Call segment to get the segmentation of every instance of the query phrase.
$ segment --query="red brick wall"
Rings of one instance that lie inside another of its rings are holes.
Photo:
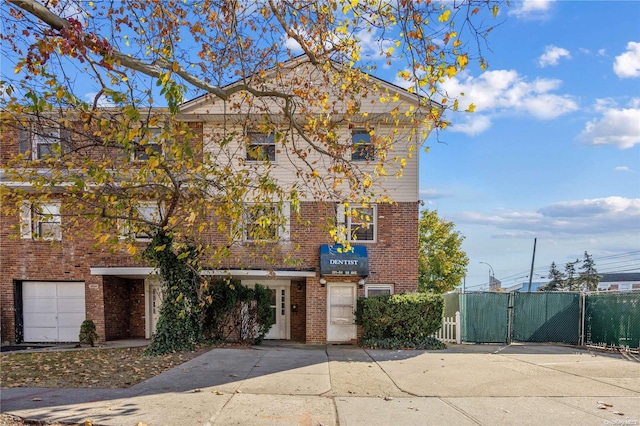
[[[130,291],[129,334],[129,338],[146,338],[146,329],[145,320],[146,316],[145,305],[145,294],[144,279],[129,279],[130,287]]]
[[[90,275],[91,266],[145,266],[135,263],[132,257],[125,253],[119,252],[111,253],[107,247],[96,247],[88,224],[81,222],[71,228],[62,217],[62,233],[63,237],[61,241],[48,241],[21,239],[19,233],[19,215],[17,211],[11,212],[3,211],[0,217],[0,318],[2,322],[2,341],[15,341],[15,316],[13,286],[14,281],[32,280],[53,281],[85,281],[85,298],[86,318],[94,321],[101,340],[106,338],[105,319],[105,301],[103,277]],[[114,295],[110,292],[109,297]]]
[[[14,340],[13,280],[76,280],[85,282],[86,317],[94,321],[101,339],[123,336],[144,337],[144,285],[142,281],[125,284],[118,280],[116,284],[110,278],[90,275],[90,266],[146,266],[137,263],[127,253],[119,252],[111,253],[107,247],[95,248],[89,224],[81,223],[73,226],[73,231],[66,226],[63,218],[63,240],[58,242],[21,240],[17,231],[19,220],[17,211],[7,215],[3,210],[0,221],[0,315],[2,322],[2,340]],[[291,218],[290,241],[266,246],[238,243],[230,247],[230,256],[221,260],[211,260],[207,267],[249,268],[253,269],[296,268],[316,270],[319,266],[319,245],[333,243],[327,231],[328,218],[335,217],[335,203],[303,202],[301,206],[301,222]],[[367,283],[393,283],[396,293],[416,290],[418,277],[418,202],[411,203],[385,204],[378,206],[377,243],[366,244],[369,254],[370,274]],[[298,303],[298,314],[291,313],[291,337],[313,343],[326,342],[326,287],[321,287],[317,277],[307,279],[302,292],[298,292],[296,283],[292,284],[291,303]],[[11,156],[17,153],[16,132],[7,129],[3,135],[0,161],[5,164]],[[226,243],[226,239],[209,230],[202,233],[211,244]],[[202,123],[189,123],[200,135]],[[364,290],[359,288],[358,295],[363,296]]]
[[[130,288],[128,280],[122,278],[109,276],[104,278],[103,282],[105,329],[105,340],[111,340],[129,337],[130,295]]]

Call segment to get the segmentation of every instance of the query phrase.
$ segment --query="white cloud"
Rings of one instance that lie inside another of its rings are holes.
[[[512,2],[513,9],[509,9],[509,15],[512,15],[522,19],[538,19],[546,16],[546,14],[550,9],[555,0],[525,0],[518,2]]]
[[[614,145],[621,149],[628,149],[640,143],[640,109],[637,98],[630,102],[630,107],[620,109],[607,100],[598,100],[596,104],[596,110],[600,112],[601,116],[587,122],[584,129],[577,138],[593,145]]]
[[[98,99],[97,106],[100,107],[114,107],[115,105],[114,103],[110,101],[103,95]],[[84,96],[86,101],[90,104],[94,104],[97,94],[98,96],[98,92],[87,92]]]
[[[462,121],[457,121],[452,124],[448,129],[453,132],[463,133],[469,136],[475,136],[482,133],[487,130],[492,126],[492,122],[490,118],[485,115],[475,114],[465,115]]]
[[[512,231],[511,236],[520,234],[525,236],[531,233],[552,235],[561,234],[584,235],[613,232],[637,232],[640,226],[640,198],[627,198],[616,196],[609,197],[558,202],[534,211],[517,212],[513,211],[494,214],[487,214],[479,212],[466,212],[456,215],[454,221],[461,224],[465,223],[491,226]],[[504,237],[505,232],[497,235]]]
[[[579,109],[576,101],[570,96],[550,93],[560,88],[562,81],[555,79],[537,79],[533,81],[528,81],[514,70],[497,70],[485,72],[479,77],[467,76],[455,77],[445,82],[442,87],[451,96],[456,96],[462,92],[466,95],[459,99],[461,110],[466,110],[471,102],[476,105],[476,113],[465,117],[464,121],[459,123],[454,120],[451,130],[462,132],[472,135],[478,134],[488,129],[491,125],[491,120],[487,114],[493,117],[500,114],[522,113],[543,120],[550,120]]]
[[[569,51],[563,48],[551,45],[550,46],[546,46],[544,54],[540,56],[539,61],[540,67],[552,66],[556,66],[561,58],[565,58],[570,59],[571,55]]]
[[[619,166],[615,167],[614,171],[619,172],[626,172],[633,173],[633,170],[627,166]]]
[[[640,77],[640,42],[629,42],[627,45],[627,51],[616,57],[614,62],[613,69],[616,75],[621,78],[636,78]]]
[[[448,197],[451,195],[436,189],[428,188],[426,189],[422,189],[419,191],[419,195],[421,199],[439,199]]]
[[[284,44],[287,49],[290,49],[293,55],[297,55],[302,54],[303,50],[300,45],[297,41],[290,37],[285,37]]]

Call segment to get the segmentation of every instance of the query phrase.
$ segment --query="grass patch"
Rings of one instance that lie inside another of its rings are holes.
[[[160,356],[148,356],[143,354],[144,347],[105,349],[100,348],[69,351],[17,352],[1,354],[0,386],[5,387],[89,388],[125,388],[146,380],[175,367],[207,351],[210,347],[204,347],[195,351],[174,353]]]

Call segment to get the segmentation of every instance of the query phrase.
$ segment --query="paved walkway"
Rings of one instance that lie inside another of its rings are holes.
[[[17,388],[1,390],[1,411],[29,419],[71,423],[92,419],[95,425],[193,425],[436,425],[640,425],[640,363],[617,356],[562,346],[536,345],[452,345],[445,351],[403,351],[365,350],[350,346],[265,345],[252,348],[216,348],[174,369],[130,388],[113,390]]]

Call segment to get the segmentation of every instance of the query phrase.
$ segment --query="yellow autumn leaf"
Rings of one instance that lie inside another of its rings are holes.
[[[464,69],[468,63],[468,58],[467,54],[463,54],[465,55],[458,55],[457,57],[457,61],[461,69]]]
[[[166,248],[166,244],[158,246],[155,247],[155,251],[159,252],[164,250]]]
[[[135,245],[129,244],[127,248],[127,252],[131,255],[135,255],[137,253],[137,249]]]
[[[450,65],[446,68],[446,72],[449,78],[451,78],[457,74],[457,69],[454,65]]]
[[[447,22],[449,19],[451,12],[450,10],[446,10],[439,16],[438,21],[441,22]]]
[[[465,111],[470,113],[474,112],[476,107],[475,104],[471,103]]]
[[[494,5],[492,9],[494,19],[497,16],[498,12],[499,9],[497,5]]]

